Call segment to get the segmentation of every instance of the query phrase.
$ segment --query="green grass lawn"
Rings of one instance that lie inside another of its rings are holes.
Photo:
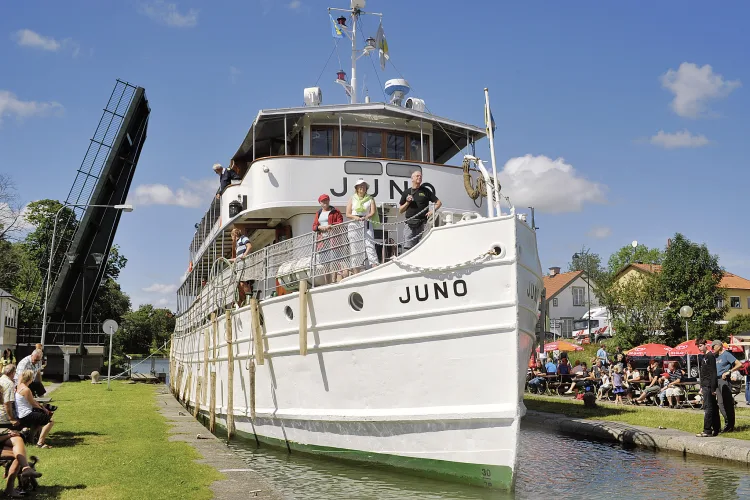
[[[40,488],[34,498],[88,499],[161,499],[176,498],[207,499],[213,496],[208,486],[223,476],[211,467],[193,462],[199,455],[188,443],[168,441],[168,422],[158,411],[155,398],[156,386],[118,382],[112,382],[112,391],[106,391],[106,384],[98,385],[74,382],[66,383],[51,394],[54,404],[59,407],[54,417],[56,423],[48,440],[53,449],[29,448],[29,455],[37,455],[40,461],[36,468],[45,475],[40,479]]]
[[[605,403],[600,403],[598,408],[592,409],[585,408],[582,401],[556,396],[548,396],[524,394],[524,404],[530,410],[561,414],[573,417],[594,420],[612,421],[655,428],[662,427],[695,433],[703,431],[703,412],[699,410],[680,410],[647,406],[617,406]],[[740,439],[750,439],[750,408],[738,406],[736,410],[736,431],[725,436]]]

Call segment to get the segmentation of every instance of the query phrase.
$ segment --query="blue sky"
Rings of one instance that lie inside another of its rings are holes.
[[[497,154],[505,191],[518,206],[536,205],[542,266],[565,265],[583,244],[604,257],[635,239],[649,246],[662,246],[677,230],[717,252],[727,270],[750,278],[750,235],[744,228],[746,190],[750,183],[748,127],[750,71],[747,57],[750,35],[745,26],[750,7],[746,2],[641,1],[637,2],[473,2],[369,0],[367,8],[382,13],[393,64],[381,73],[365,60],[361,64],[372,100],[383,100],[379,82],[403,75],[435,114],[481,126],[483,119],[483,87],[489,87],[497,126]],[[145,87],[152,110],[148,137],[131,190],[138,208],[123,216],[116,240],[130,261],[120,280],[134,302],[174,306],[174,288],[187,266],[187,250],[195,222],[204,214],[217,180],[210,167],[215,162],[226,163],[240,143],[258,109],[301,105],[303,87],[314,86],[333,47],[326,7],[346,7],[347,1],[184,1],[126,0],[119,2],[4,2],[0,7],[0,172],[12,174],[22,199],[65,198],[116,77]],[[345,102],[341,91],[332,83],[339,65],[335,52],[319,81],[326,104]],[[377,26],[373,18],[365,18],[364,33],[374,36]],[[342,44],[340,52],[345,70],[347,49]]]

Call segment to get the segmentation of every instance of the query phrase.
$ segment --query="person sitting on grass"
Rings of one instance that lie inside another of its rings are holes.
[[[640,396],[636,399],[631,400],[633,404],[637,405],[646,401],[647,399],[657,395],[661,391],[660,385],[661,377],[659,373],[658,361],[652,357],[648,368],[649,382],[648,386],[644,388]]]
[[[41,448],[52,448],[45,441],[54,423],[52,419],[53,413],[38,403],[34,398],[28,385],[32,380],[34,375],[32,370],[26,370],[20,376],[15,396],[16,409],[21,426],[32,428],[32,435],[35,435],[37,430],[41,427],[41,432],[38,439],[37,446]]]

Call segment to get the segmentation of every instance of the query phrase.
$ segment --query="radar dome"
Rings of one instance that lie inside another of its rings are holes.
[[[408,82],[404,79],[393,79],[386,81],[384,90],[386,94],[390,96],[390,103],[397,106],[401,106],[404,96],[409,93],[410,89]]]

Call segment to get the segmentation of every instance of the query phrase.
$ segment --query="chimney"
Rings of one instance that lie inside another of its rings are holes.
[[[556,275],[560,274],[560,267],[550,267],[549,270],[549,276],[552,277]]]

